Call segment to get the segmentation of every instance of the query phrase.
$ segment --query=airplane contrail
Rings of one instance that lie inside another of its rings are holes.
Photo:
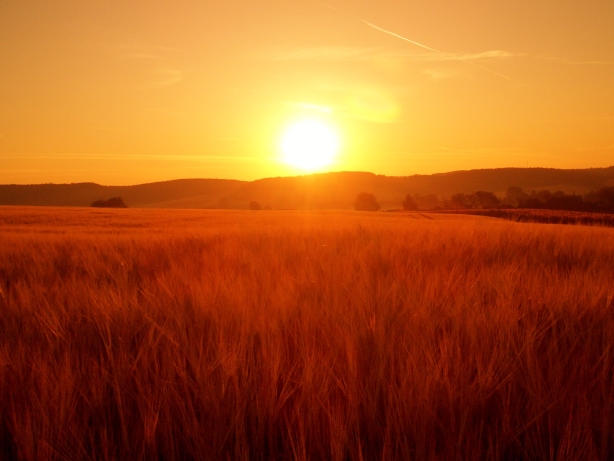
[[[362,22],[374,29],[395,37],[413,44],[415,45],[434,52],[445,55],[449,54],[432,48],[418,42],[409,39],[405,37],[388,30],[382,28],[363,19],[357,18]],[[452,58],[460,61],[474,66],[488,72],[506,79],[526,86],[524,83],[515,80],[505,75],[491,70],[487,68],[477,64],[472,61],[464,59],[460,57],[454,57]]]
[[[430,47],[418,42],[408,39],[408,38],[391,31],[378,26],[351,13],[347,13],[354,17],[358,20],[370,27],[381,32],[392,36],[417,46],[439,54],[448,56],[450,54]],[[497,72],[475,63],[472,61],[464,59],[460,57],[455,57],[452,55],[454,59],[474,66],[480,69],[524,86],[529,86],[503,74]],[[322,5],[334,10],[339,11],[339,8],[321,2],[317,2]]]
[[[363,19],[357,18],[362,22],[372,28],[387,34],[408,42],[428,50],[439,53],[445,54],[444,52],[437,50],[427,46],[415,41],[413,41],[407,38],[388,30],[382,28]]]

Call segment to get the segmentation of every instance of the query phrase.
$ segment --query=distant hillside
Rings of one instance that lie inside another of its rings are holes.
[[[127,205],[131,207],[150,207],[203,208],[216,208],[220,197],[225,196],[235,190],[243,182],[234,180],[204,179],[185,179],[129,186],[104,186],[93,183],[60,184],[22,185],[0,185],[0,205],[35,205],[58,206],[90,206],[92,202],[118,196],[122,197]],[[197,199],[193,206],[182,206],[182,202],[193,198]],[[175,202],[179,206],[172,206]]]
[[[429,175],[416,175],[404,177],[391,177],[360,172],[348,172],[326,173],[292,177],[268,178],[249,182],[234,180],[204,179],[185,179],[130,186],[104,186],[92,183],[27,185],[0,185],[0,205],[90,206],[92,202],[119,196],[131,207],[202,208],[220,208],[247,209],[250,201],[258,201],[264,208],[351,209],[354,198],[360,192],[369,192],[374,194],[383,208],[399,208],[402,200],[407,194],[434,195],[441,197],[448,197],[456,193],[470,193],[480,190],[495,192],[502,195],[509,186],[518,186],[526,191],[548,189],[554,192],[558,190],[568,193],[584,194],[592,190],[614,185],[614,167],[605,168],[566,170],[538,168],[512,168],[460,171]]]
[[[509,186],[517,186],[529,191],[533,190],[550,189],[554,192],[558,190],[568,193],[583,194],[599,188],[614,185],[614,167],[599,169],[565,170],[534,168],[529,169],[515,168],[461,171],[429,175],[416,175],[405,177],[390,177],[368,173],[354,172],[328,173],[286,178],[270,178],[244,183],[228,197],[229,203],[243,203],[250,200],[257,200],[264,206],[275,208],[350,209],[358,192],[369,192],[374,194],[383,208],[399,208],[402,201],[407,194],[434,195],[441,197],[449,197],[457,192],[470,193],[480,190],[491,191],[503,195]]]

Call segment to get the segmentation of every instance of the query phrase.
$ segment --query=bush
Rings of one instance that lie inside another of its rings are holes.
[[[117,208],[127,208],[127,206],[121,197],[114,197],[107,200],[99,200],[95,201],[90,205],[93,207]]]
[[[404,210],[417,210],[418,208],[417,204],[416,203],[413,198],[409,195],[408,194],[402,203],[402,206]]]
[[[249,204],[250,211],[251,210],[261,210],[261,206],[259,202],[255,201],[251,201]]]
[[[356,198],[354,202],[354,206],[355,210],[360,211],[379,211],[380,206],[373,194],[362,192]]]
[[[478,207],[485,209],[494,208],[500,205],[501,201],[498,198],[493,192],[482,191],[478,191],[474,193],[476,204],[477,202]]]

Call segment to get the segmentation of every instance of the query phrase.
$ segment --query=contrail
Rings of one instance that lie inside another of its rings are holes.
[[[427,50],[444,55],[449,56],[450,54],[430,47],[415,41],[409,39],[396,33],[380,27],[357,16],[351,13],[347,13],[368,26],[383,33],[387,34]],[[452,55],[453,59],[472,65],[480,69],[524,86],[529,86],[503,74],[499,73],[468,60],[459,57],[455,57]],[[334,10],[339,11],[339,9],[335,7],[321,2],[317,2],[324,6]]]
[[[406,41],[415,45],[431,51],[443,54],[447,54],[443,52],[432,48],[422,44],[418,42],[413,41],[405,37],[377,26],[363,19],[357,18],[362,22],[372,28],[382,32],[400,39]]]
[[[409,39],[393,32],[382,28],[363,19],[357,18],[362,22],[374,29],[395,37],[413,44],[415,45],[434,52],[445,55],[449,55],[449,54],[439,50],[434,49],[418,42]],[[474,66],[488,72],[506,79],[526,86],[524,83],[515,80],[505,75],[491,70],[487,68],[465,59],[458,57],[454,57],[452,54],[452,58],[460,61]]]

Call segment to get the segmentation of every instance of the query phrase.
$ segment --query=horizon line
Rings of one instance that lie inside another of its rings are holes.
[[[367,174],[392,178],[403,178],[419,176],[430,176],[455,173],[475,171],[510,170],[552,170],[569,171],[602,170],[614,168],[614,163],[606,167],[568,168],[540,167],[539,166],[521,167],[516,166],[512,167],[480,168],[453,170],[426,174],[420,173],[405,175],[389,175],[357,170],[349,170],[316,172],[283,176],[271,176],[250,180],[245,180],[230,178],[202,177],[181,178],[169,179],[140,183],[124,184],[103,184],[92,181],[67,182],[23,183],[0,183],[0,186],[51,186],[82,185],[89,184],[104,187],[130,187],[179,181],[213,180],[220,181],[235,181],[247,183],[271,179],[289,178],[297,178],[320,175],[343,174],[351,173],[356,174]]]

